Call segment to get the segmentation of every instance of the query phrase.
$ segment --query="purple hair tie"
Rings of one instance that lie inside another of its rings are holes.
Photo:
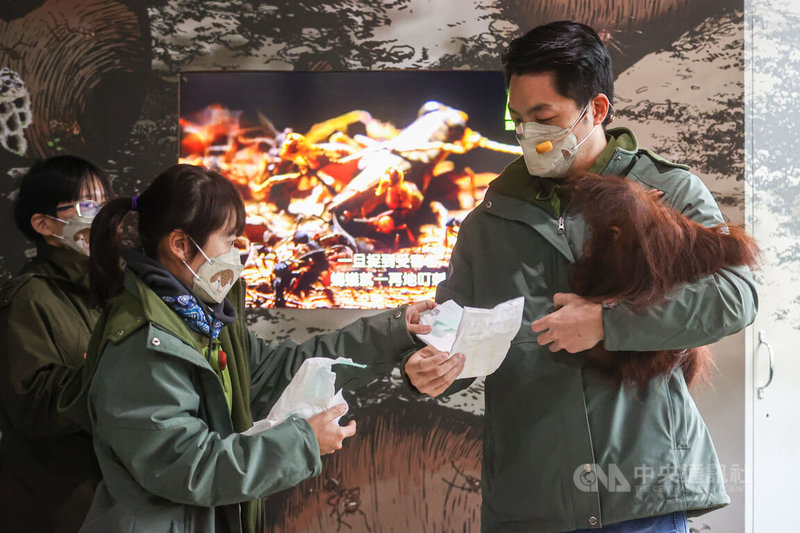
[[[138,200],[139,196],[137,195],[138,196],[133,196],[131,199],[131,209],[134,211],[138,211]]]

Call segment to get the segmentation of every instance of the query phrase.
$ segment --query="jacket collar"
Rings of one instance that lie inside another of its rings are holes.
[[[523,157],[519,157],[505,168],[499,177],[490,183],[489,191],[520,199],[548,212],[553,216],[558,216],[560,209],[560,200],[556,190],[563,185],[564,180],[560,178],[542,178],[529,175]]]
[[[69,248],[53,246],[39,241],[37,245],[37,253],[36,258],[25,271],[30,272],[34,271],[46,277],[69,282],[88,291],[89,287],[89,279],[88,275],[89,257]]]
[[[81,403],[85,404],[91,381],[102,357],[107,343],[118,343],[148,326],[144,338],[148,348],[167,353],[214,372],[207,360],[200,354],[204,344],[191,331],[177,314],[173,311],[140,279],[130,271],[126,269],[123,280],[123,291],[112,299],[97,324],[91,338],[87,351],[87,357],[79,380],[73,380],[68,383],[59,400],[59,409],[69,409]]]
[[[126,270],[124,277],[124,288],[142,305],[142,313],[145,323],[149,323],[173,335],[195,350],[201,350],[198,337],[188,328],[182,318],[176,313],[150,288],[130,270]],[[148,342],[152,335],[148,333]]]
[[[552,213],[520,198],[505,195],[489,188],[483,202],[475,210],[479,210],[491,215],[522,223],[531,227],[540,234],[555,248],[571,262],[576,262],[566,239],[558,233],[558,221],[553,218]]]
[[[596,159],[588,171],[597,174],[602,174],[622,176],[626,175],[633,163],[634,158],[637,154],[639,149],[638,141],[634,133],[629,128],[614,128],[606,131],[607,141],[606,147]]]
[[[506,167],[500,177],[493,181],[481,205],[476,208],[492,215],[526,224],[534,229],[539,233],[570,262],[575,263],[575,258],[566,239],[559,232],[559,217],[554,217],[554,212],[549,195],[542,196],[541,192],[548,186],[552,190],[553,179],[532,176],[528,173],[522,156]],[[626,128],[614,128],[606,131],[608,142],[606,147],[596,160],[590,171],[600,174],[625,176],[635,163],[639,148],[637,139],[632,131]],[[513,184],[519,186],[509,188]]]
[[[130,309],[119,310],[115,313],[121,321],[129,323],[134,320],[136,324],[125,327],[113,325],[109,331],[131,331],[146,324],[150,324],[146,341],[150,349],[171,353],[195,364],[213,370],[206,359],[200,354],[208,341],[188,327],[182,318],[165,303],[158,295],[130,270],[126,270],[123,281],[124,289],[141,307],[140,313],[130,313]],[[242,303],[236,309],[238,314],[243,313],[244,287],[243,279],[235,283],[228,296],[233,301]],[[170,335],[181,341],[163,342]],[[124,336],[112,338],[112,342],[119,342]],[[159,339],[155,344],[153,341],[155,337]],[[163,332],[169,334],[164,337]]]

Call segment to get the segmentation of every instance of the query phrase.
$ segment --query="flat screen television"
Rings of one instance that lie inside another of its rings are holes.
[[[504,167],[521,153],[505,120],[506,96],[502,73],[485,71],[411,71],[328,72],[250,71],[189,72],[180,75],[180,162],[213,168],[237,185],[245,201],[247,217],[246,231],[237,244],[248,261],[243,275],[248,283],[247,302],[251,307],[336,308],[380,309],[434,296],[437,284],[446,278],[448,261],[462,220],[482,199],[488,185]]]

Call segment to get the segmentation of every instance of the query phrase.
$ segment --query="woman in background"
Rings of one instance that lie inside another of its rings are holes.
[[[90,346],[84,378],[96,452],[103,476],[83,530],[95,532],[262,532],[262,498],[320,473],[321,455],[335,451],[355,430],[355,421],[342,428],[338,423],[344,406],[336,406],[306,420],[295,416],[261,433],[243,434],[256,420],[264,418],[306,358],[346,356],[371,366],[395,364],[415,344],[410,333],[428,332],[430,327],[418,325],[419,311],[433,306],[432,302],[411,305],[359,320],[337,332],[316,336],[303,343],[267,343],[247,330],[244,315],[244,284],[239,278],[242,267],[234,242],[245,227],[244,203],[232,183],[217,173],[187,164],[165,169],[139,197],[114,199],[99,212],[92,236],[91,280],[93,293],[105,308]],[[118,243],[121,224],[130,211],[137,211],[141,249],[122,251]]]
[[[69,412],[60,412],[57,407],[58,397],[65,385],[83,366],[90,336],[100,313],[89,305],[89,227],[100,206],[112,194],[105,172],[82,158],[63,155],[39,162],[23,177],[14,208],[15,222],[24,235],[35,242],[37,254],[16,277],[5,284],[0,295],[0,420],[2,465],[0,469],[0,528],[5,532],[76,532],[87,512],[100,477],[92,446],[85,404]]]

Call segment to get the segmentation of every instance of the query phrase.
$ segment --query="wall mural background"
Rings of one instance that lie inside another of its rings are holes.
[[[354,0],[256,2],[181,0],[120,1],[110,0],[0,1],[0,215],[3,227],[0,249],[0,278],[5,279],[18,270],[33,247],[15,229],[10,211],[19,179],[36,158],[69,152],[91,159],[110,173],[117,194],[133,195],[178,157],[178,84],[180,72],[202,70],[315,70],[454,69],[499,70],[499,56],[509,39],[540,23],[568,18],[588,23],[600,32],[615,62],[618,123],[633,126],[642,144],[671,159],[689,164],[706,182],[730,221],[743,224],[744,151],[743,8],[741,0],[610,0],[606,2],[466,0],[388,0],[380,3]],[[458,396],[441,400],[421,400],[410,396],[394,372],[348,395],[360,432],[341,452],[325,458],[322,475],[268,501],[274,531],[477,531],[479,521],[482,390],[480,383]],[[250,313],[250,324],[264,336],[302,338],[342,325],[365,312],[338,310],[297,311],[262,309]],[[712,519],[703,517],[692,522],[696,531],[710,530]]]

